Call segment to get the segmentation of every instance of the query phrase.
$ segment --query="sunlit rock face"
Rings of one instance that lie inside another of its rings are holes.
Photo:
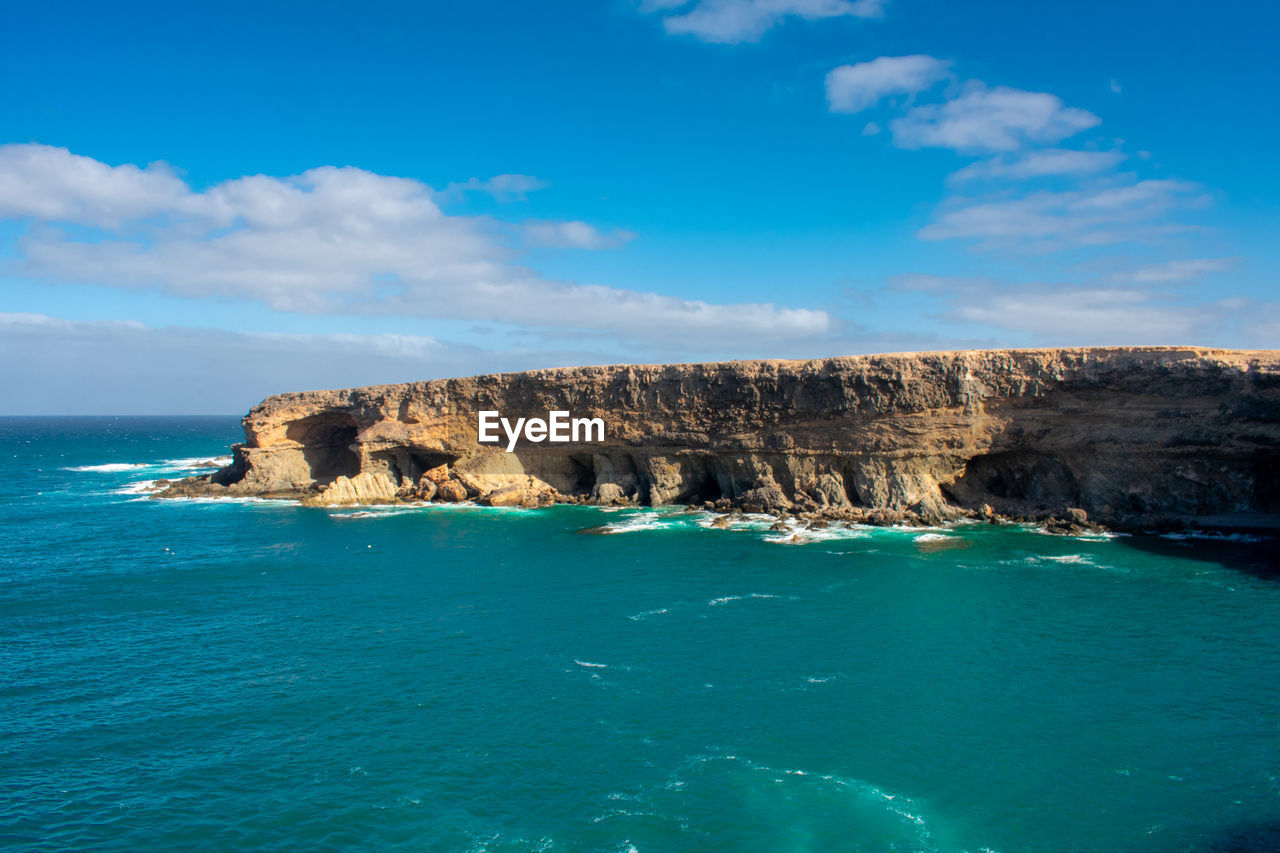
[[[1079,517],[1119,527],[1193,520],[1210,527],[1280,525],[1280,352],[1185,348],[1088,348],[921,353],[809,360],[570,368],[270,396],[243,418],[246,437],[229,468],[175,485],[173,494],[285,495],[316,502],[326,493],[349,503],[365,492],[384,502],[393,486],[396,500],[475,500],[527,506],[559,501],[651,504],[692,503],[892,522],[901,516],[933,521],[970,516]],[[605,421],[604,440],[558,442],[518,440],[513,451],[477,440],[478,413],[494,409],[509,418],[545,418],[554,410]]]

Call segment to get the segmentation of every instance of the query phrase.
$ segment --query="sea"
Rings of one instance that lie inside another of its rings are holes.
[[[266,500],[152,500],[144,491],[153,479],[190,475],[242,437],[237,418],[0,418],[0,849],[11,851],[265,850],[584,851],[1002,851],[1272,851],[1280,849],[1280,586],[1276,542],[1265,537],[1053,536],[1029,526],[973,524],[939,529],[842,527],[770,530],[771,519],[748,517],[722,530],[703,512],[563,506],[534,510],[441,506],[322,509]]]

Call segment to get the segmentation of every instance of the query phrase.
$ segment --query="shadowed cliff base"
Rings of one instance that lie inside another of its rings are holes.
[[[562,502],[657,505],[678,503],[874,523],[936,523],[965,518],[1035,520],[1063,533],[1096,527],[1164,531],[1195,527],[1219,530],[1280,529],[1280,352],[1171,347],[936,352],[805,360],[569,368],[270,396],[243,419],[247,441],[233,448],[234,463],[212,475],[171,483],[161,495],[287,496],[318,505],[431,500],[525,506]],[[605,421],[604,440],[554,443],[520,440],[512,452],[477,440],[478,413],[488,409],[510,418],[546,418],[552,410]]]
[[[1122,546],[1172,559],[1193,559],[1214,564],[1268,581],[1280,581],[1280,552],[1277,548],[1276,538],[1280,535],[1280,532],[1246,534],[1238,532],[1203,534],[1174,533],[1161,536],[1140,534],[1117,539]]]

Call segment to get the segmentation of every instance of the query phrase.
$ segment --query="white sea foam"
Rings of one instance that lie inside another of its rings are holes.
[[[708,603],[711,606],[719,606],[734,601],[750,599],[775,599],[780,597],[772,594],[754,593],[749,594],[727,596],[710,600]]]
[[[1040,555],[1034,559],[1045,560],[1063,564],[1088,565],[1096,565],[1089,556],[1081,554],[1070,554],[1066,555]]]
[[[75,472],[102,473],[116,473],[141,469],[151,467],[150,463],[108,463],[104,464],[80,466],[65,468],[64,470]]]
[[[413,513],[417,511],[417,508],[407,507],[376,506],[350,512],[341,512],[331,513],[330,517],[337,519],[354,519],[383,518]]]
[[[144,480],[129,483],[121,487],[112,490],[112,494],[127,495],[147,495],[158,490],[156,484],[156,480]]]
[[[163,498],[167,502],[179,502],[197,504],[255,504],[298,507],[297,501],[285,499],[256,497],[250,496],[176,496]]]
[[[575,659],[574,663],[582,667],[589,668],[600,668],[598,669],[608,668],[608,664],[586,661]]]
[[[713,513],[704,513],[694,518],[698,526],[711,529],[740,531],[749,530],[768,530],[777,520],[774,516],[763,514],[724,515]],[[715,522],[721,518],[727,519],[727,526],[716,526]]]
[[[919,542],[947,541],[953,539],[954,537],[939,533],[928,532],[914,536],[912,541]]]
[[[668,526],[664,518],[656,514],[643,514],[629,517],[621,520],[608,523],[605,527],[612,533],[623,533],[659,529]]]
[[[770,533],[763,537],[763,541],[775,544],[798,545],[811,543],[870,538],[872,529],[862,526],[851,527],[835,523],[831,523],[824,527],[808,527],[805,522],[789,519],[784,522],[786,529],[779,531],[772,530],[777,520],[771,520]]]
[[[222,456],[206,456],[159,460],[154,462],[110,463],[69,467],[63,470],[84,473],[119,473],[150,468],[180,470],[194,470],[198,468],[211,470],[215,467],[224,467],[232,462],[232,458],[229,454]]]
[[[919,805],[906,796],[889,792],[873,784],[860,779],[840,777],[833,774],[795,768],[777,769],[733,755],[694,756],[683,768],[690,771],[713,768],[718,762],[723,762],[729,767],[738,767],[767,776],[775,783],[786,783],[789,778],[796,780],[797,785],[827,787],[844,793],[853,798],[850,804],[853,808],[868,808],[873,810],[865,815],[871,819],[876,811],[911,827],[910,833],[915,836],[912,848],[936,849],[933,833]],[[666,782],[665,790],[683,792],[691,780],[676,779]]]
[[[1195,531],[1191,532],[1171,533],[1162,534],[1162,538],[1178,541],[1185,540],[1223,541],[1245,543],[1256,543],[1268,541],[1268,537],[1242,533],[1219,533],[1204,531]]]
[[[664,614],[669,612],[669,608],[661,608],[645,611],[627,617],[633,621],[642,621],[652,616]]]
[[[162,467],[184,469],[202,468],[211,470],[231,464],[233,457],[229,455],[211,456],[193,457],[163,460],[157,464]]]

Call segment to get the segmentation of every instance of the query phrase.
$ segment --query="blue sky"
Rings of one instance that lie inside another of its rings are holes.
[[[1264,2],[925,3],[918,0],[553,0],[543,3],[414,3],[32,4],[8,11],[0,46],[6,108],[0,112],[0,365],[4,412],[241,412],[266,393],[570,364],[809,356],[966,347],[1151,343],[1273,348],[1280,336],[1277,137],[1277,8]]]

